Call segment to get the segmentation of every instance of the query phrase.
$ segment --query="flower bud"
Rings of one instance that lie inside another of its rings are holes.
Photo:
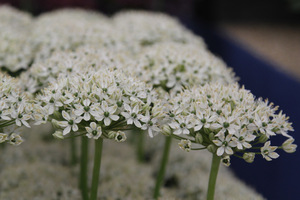
[[[211,133],[211,130],[207,128],[203,127],[204,133],[208,135],[209,134]]]
[[[162,130],[162,134],[166,136],[170,136],[172,134],[172,130],[169,125],[163,125]]]
[[[264,134],[260,136],[258,142],[261,143],[265,143],[269,138],[265,135]]]
[[[212,144],[211,144],[207,146],[207,150],[212,153],[215,153],[216,151],[216,146]]]
[[[251,163],[253,162],[255,157],[255,153],[244,153],[243,156],[243,158],[246,162]]]
[[[203,136],[199,133],[197,133],[195,137],[195,141],[200,144],[202,144],[203,140]]]
[[[209,138],[211,141],[215,140],[215,135],[212,131],[210,134],[209,132]]]
[[[6,141],[8,137],[7,134],[0,133],[0,143],[2,143]]]
[[[296,151],[297,145],[292,143],[295,141],[294,140],[293,138],[289,138],[289,139],[285,141],[282,145],[282,148],[285,152],[290,153],[294,153]]]
[[[53,116],[53,118],[58,119],[60,119],[62,115],[61,114],[59,111],[54,111]]]
[[[61,127],[58,123],[58,121],[54,119],[52,119],[51,122],[54,129],[60,129]]]
[[[117,133],[118,132],[113,131],[109,131],[111,132],[108,132],[108,138],[110,139],[114,139]]]
[[[61,131],[56,131],[52,134],[54,138],[59,139],[64,139],[63,132]]]

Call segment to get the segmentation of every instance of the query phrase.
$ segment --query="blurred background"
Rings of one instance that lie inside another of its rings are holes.
[[[110,15],[125,9],[139,9],[157,11],[167,13],[180,19],[184,25],[203,37],[211,51],[222,58],[228,65],[232,67],[240,78],[240,83],[250,90],[257,96],[261,96],[268,99],[278,105],[289,116],[295,130],[293,136],[299,145],[300,138],[297,133],[300,129],[300,34],[300,0],[229,0],[225,1],[217,0],[111,0],[0,0],[0,4],[9,4],[21,10],[29,12],[36,16],[42,13],[60,8],[71,7],[78,7],[95,10]],[[300,155],[299,151],[293,154],[288,154],[281,152],[281,158],[270,162],[257,158],[253,164],[248,164],[241,160],[233,160],[231,167],[238,176],[268,199],[277,200],[288,200],[299,199],[300,193]]]

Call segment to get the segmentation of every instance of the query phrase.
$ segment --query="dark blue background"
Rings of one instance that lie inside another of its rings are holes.
[[[229,37],[217,30],[199,23],[199,24],[188,21],[184,21],[184,23],[196,33],[204,37],[205,41],[212,52],[222,58],[229,66],[233,68],[237,75],[240,79],[239,83],[243,85],[258,97],[268,98],[272,102],[277,105],[289,116],[295,130],[291,135],[296,139],[296,144],[300,145],[300,136],[297,134],[300,129],[300,105],[300,82],[290,76],[279,70],[279,67],[272,64],[262,59],[254,53],[252,53]],[[300,198],[300,155],[299,151],[290,155],[282,150],[278,150],[279,158],[269,162],[257,156],[253,164],[249,164],[240,159],[233,158],[231,166],[236,175],[254,188],[265,197],[272,200],[295,200]],[[280,145],[285,137],[273,137],[271,143]]]

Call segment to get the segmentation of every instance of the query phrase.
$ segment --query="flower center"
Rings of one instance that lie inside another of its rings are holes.
[[[90,107],[88,106],[84,106],[84,109],[87,113],[90,109]]]
[[[263,122],[262,125],[264,127],[268,126],[267,125],[267,123]]]
[[[181,123],[180,126],[182,128],[186,127],[186,124],[185,123]]]
[[[97,135],[97,131],[95,130],[93,130],[92,133],[95,137]]]
[[[117,104],[118,107],[121,107],[123,103],[122,101],[118,101]]]
[[[223,141],[222,145],[223,144],[225,146],[229,145],[228,144],[228,142],[227,141]]]
[[[124,138],[120,135],[118,135],[117,138],[118,141],[120,141]]]
[[[106,111],[105,113],[104,111],[104,115],[105,117],[109,117],[109,115],[110,113]]]
[[[206,119],[202,118],[204,119],[201,119],[201,121],[203,124],[206,123]]]
[[[224,128],[227,128],[231,125],[227,122],[224,122],[223,124]]]
[[[74,123],[73,119],[72,121],[71,119],[68,123],[69,125],[73,125]]]
[[[131,115],[134,119],[135,117],[136,119],[137,115],[136,113],[132,113]]]
[[[265,153],[263,154],[269,154],[269,151],[267,150],[262,151]]]

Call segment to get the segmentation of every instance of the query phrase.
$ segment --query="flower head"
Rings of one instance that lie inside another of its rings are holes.
[[[56,128],[59,128],[65,136],[71,132],[76,133],[86,132],[86,136],[94,139],[103,138],[114,139],[123,137],[117,141],[123,141],[127,138],[123,133],[118,131],[130,129],[134,127],[149,131],[149,135],[152,136],[154,131],[160,131],[157,124],[162,116],[161,109],[156,108],[160,106],[155,93],[150,86],[125,74],[126,72],[119,70],[104,70],[98,71],[91,69],[83,73],[74,73],[66,79],[64,78],[44,89],[42,94],[37,97],[40,106],[39,111],[46,116],[42,117],[51,120],[56,120]],[[116,132],[120,137],[111,137],[109,133],[111,131]],[[44,109],[49,110],[49,104],[53,108],[54,112],[43,112]],[[56,103],[51,103],[50,100],[53,99],[54,94]],[[66,93],[69,96],[66,98]]]
[[[187,89],[168,100],[169,104],[166,107],[166,117],[172,136],[184,142],[186,138],[193,143],[194,149],[207,149],[211,152],[223,158],[227,156],[235,155],[242,158],[247,162],[253,162],[255,154],[260,154],[268,161],[279,157],[279,154],[274,151],[279,148],[276,146],[270,146],[272,137],[279,134],[289,138],[280,148],[288,152],[294,152],[297,146],[293,144],[294,140],[287,132],[293,130],[291,123],[287,122],[288,118],[281,111],[277,113],[277,107],[274,107],[272,103],[255,98],[247,89],[241,88],[236,84],[226,85],[216,83],[214,84],[207,84],[201,87],[195,87],[191,89]]]

